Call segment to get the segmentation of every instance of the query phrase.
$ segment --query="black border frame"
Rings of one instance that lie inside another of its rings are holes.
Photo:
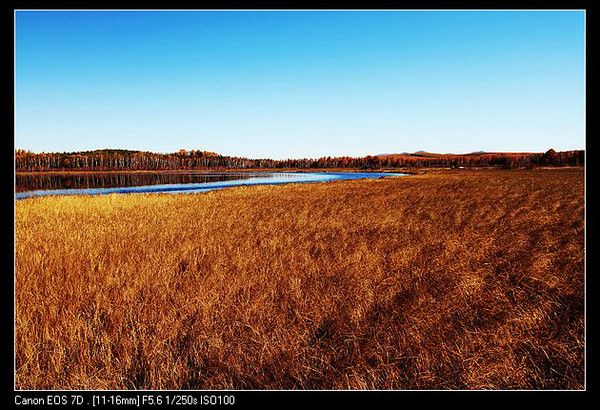
[[[13,298],[14,276],[14,219],[15,203],[12,183],[14,176],[14,11],[30,9],[255,9],[468,9],[495,10],[509,9],[522,10],[548,9],[565,10],[572,9],[586,11],[586,195],[586,255],[586,390],[582,391],[323,391],[217,391],[185,392],[198,397],[205,394],[233,394],[237,400],[234,406],[222,406],[236,408],[241,406],[262,407],[269,405],[292,404],[302,406],[317,404],[328,406],[349,404],[372,407],[409,407],[413,400],[420,406],[432,403],[446,405],[459,402],[510,404],[531,400],[538,406],[544,405],[539,400],[547,400],[554,405],[586,405],[595,397],[594,361],[595,355],[591,346],[595,339],[593,332],[596,328],[589,297],[596,283],[596,265],[589,256],[593,255],[591,237],[596,225],[596,217],[590,210],[590,204],[595,204],[596,167],[589,160],[595,152],[591,135],[595,135],[593,106],[594,94],[590,91],[597,88],[595,26],[595,14],[591,8],[592,0],[417,0],[401,1],[377,0],[368,3],[351,0],[340,2],[331,1],[325,2],[288,2],[284,5],[270,4],[258,1],[252,2],[235,1],[218,3],[213,1],[200,2],[176,0],[170,2],[157,0],[93,1],[82,2],[71,0],[46,1],[34,0],[15,1],[7,4],[3,11],[0,27],[3,31],[3,66],[8,67],[3,88],[5,107],[13,106],[12,116],[2,122],[12,137],[5,136],[2,140],[5,145],[2,150],[1,172],[3,189],[0,214],[3,218],[2,228],[3,250],[7,254],[1,260],[3,284],[0,288],[1,314],[1,327],[11,342],[0,356],[2,402],[17,408],[14,397],[45,397],[49,395],[81,395],[91,402],[91,396],[95,394],[117,394],[123,397],[142,395],[145,391],[106,391],[98,393],[91,391],[24,391],[14,390],[14,313]],[[148,394],[178,394],[182,392],[153,391]]]

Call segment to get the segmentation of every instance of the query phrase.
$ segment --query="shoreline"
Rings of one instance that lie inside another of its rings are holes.
[[[175,174],[196,173],[200,174],[233,173],[254,173],[259,172],[282,173],[339,173],[343,172],[354,173],[403,173],[415,175],[434,172],[461,172],[470,171],[503,170],[507,171],[514,170],[523,170],[528,169],[532,170],[545,169],[572,169],[585,168],[585,166],[542,166],[544,167],[522,168],[515,168],[507,169],[496,167],[475,167],[453,168],[449,167],[421,168],[392,168],[370,169],[342,168],[312,168],[308,169],[290,168],[263,168],[241,169],[185,169],[163,170],[58,170],[36,171],[15,171],[15,176],[67,175],[119,174]]]

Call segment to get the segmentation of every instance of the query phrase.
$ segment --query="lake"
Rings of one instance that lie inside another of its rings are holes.
[[[288,172],[218,172],[210,173],[189,171],[189,172],[157,173],[92,173],[70,174],[24,174],[16,176],[15,193],[16,200],[32,197],[54,195],[96,195],[116,193],[124,194],[129,193],[194,193],[237,186],[254,185],[274,185],[292,183],[324,182],[338,180],[349,180],[407,175],[400,173],[363,172],[300,173]]]

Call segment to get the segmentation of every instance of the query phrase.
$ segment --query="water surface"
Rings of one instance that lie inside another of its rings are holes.
[[[403,176],[407,174],[395,173],[369,172],[304,173],[276,172],[230,172],[224,173],[178,172],[174,173],[100,173],[78,174],[32,174],[18,175],[16,179],[16,199],[20,199],[37,196],[58,195],[97,195],[117,193],[192,193],[245,185],[273,185],[293,183],[323,182],[337,180],[349,180],[369,178],[380,178],[390,176]]]

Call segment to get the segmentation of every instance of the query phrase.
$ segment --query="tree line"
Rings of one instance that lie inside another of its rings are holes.
[[[17,149],[15,153],[15,163],[16,171],[85,170],[95,171],[122,170],[166,170],[189,169],[242,169],[265,168],[297,168],[301,169],[322,168],[344,168],[367,169],[440,167],[446,168],[495,167],[510,169],[515,168],[527,168],[543,166],[584,166],[584,150],[556,152],[552,149],[544,153],[492,153],[454,154],[432,154],[426,153],[381,155],[361,157],[330,157],[277,160],[269,159],[254,159],[221,155],[211,152],[196,150],[189,151],[183,150],[169,154],[123,150],[102,150],[81,152],[45,153],[38,153]]]

